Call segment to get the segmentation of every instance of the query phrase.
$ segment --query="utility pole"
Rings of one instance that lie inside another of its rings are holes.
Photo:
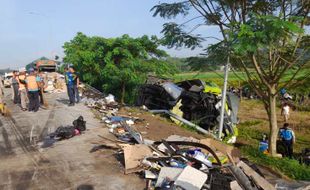
[[[226,102],[226,95],[227,87],[228,77],[230,62],[230,57],[228,54],[227,61],[227,62],[225,66],[224,73],[224,84],[222,92],[221,108],[220,117],[219,130],[219,134],[218,139],[221,139],[223,129],[224,121],[225,112]]]

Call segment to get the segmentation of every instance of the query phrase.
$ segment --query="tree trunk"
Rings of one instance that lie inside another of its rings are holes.
[[[274,94],[275,93],[270,93],[269,96],[269,104],[267,110],[269,121],[270,132],[269,141],[269,149],[271,156],[276,156],[277,152],[276,150],[276,146],[278,135],[277,117],[276,108],[276,96],[272,94]]]
[[[124,105],[125,93],[126,92],[125,88],[125,84],[123,81],[121,84],[121,104]]]

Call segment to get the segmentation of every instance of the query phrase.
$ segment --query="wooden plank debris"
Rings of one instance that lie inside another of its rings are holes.
[[[262,189],[267,190],[275,190],[277,189],[264,178],[262,177],[249,166],[243,162],[241,161],[236,165],[241,168],[247,176],[253,179],[256,184],[257,185],[261,187]]]

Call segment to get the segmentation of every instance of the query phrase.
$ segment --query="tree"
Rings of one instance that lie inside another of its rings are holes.
[[[184,47],[194,48],[200,45],[202,41],[208,38],[215,38],[211,36],[205,37],[200,34],[194,34],[195,29],[204,25],[214,25],[218,27],[222,37],[218,42],[208,48],[207,57],[218,51],[216,55],[227,58],[227,54],[231,59],[233,66],[245,72],[247,77],[247,81],[261,98],[265,106],[269,118],[270,134],[269,148],[272,156],[276,155],[276,143],[278,131],[276,111],[276,100],[280,89],[288,87],[303,67],[310,62],[306,56],[309,52],[309,46],[303,44],[309,44],[309,37],[304,32],[304,27],[309,25],[309,12],[310,2],[306,0],[240,0],[236,1],[228,0],[186,0],[173,3],[161,3],[155,6],[150,10],[154,12],[153,16],[160,16],[166,19],[172,19],[179,15],[186,17],[190,15],[195,15],[191,19],[183,23],[179,24],[171,22],[164,24],[162,32],[164,35],[162,42],[169,47]],[[292,71],[293,67],[297,68],[289,77],[287,73]],[[192,29],[185,31],[191,25]]]
[[[206,56],[197,56],[193,57],[188,57],[186,60],[187,65],[189,66],[192,71],[212,71],[217,70],[221,67],[219,66],[223,66],[223,62],[217,62],[210,56],[204,57]]]
[[[173,74],[175,71],[173,66],[169,65],[166,61],[167,55],[165,51],[158,49],[159,45],[155,36],[151,38],[147,36],[143,36],[139,38],[133,38],[127,35],[116,38],[90,37],[87,36],[79,32],[76,37],[69,42],[64,43],[65,56],[63,60],[67,63],[71,63],[75,65],[80,73],[83,80],[98,88],[115,95],[119,98],[121,103],[125,103],[125,100],[132,101],[135,96],[135,90],[137,86],[145,81],[147,73],[154,72],[159,75],[166,75]]]

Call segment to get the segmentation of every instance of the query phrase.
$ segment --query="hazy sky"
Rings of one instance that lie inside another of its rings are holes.
[[[0,0],[0,68],[19,68],[40,57],[45,56],[51,58],[57,55],[63,56],[62,46],[64,42],[68,41],[74,37],[79,31],[89,35],[97,35],[105,37],[114,37],[126,34],[136,37],[146,34],[149,35],[156,35],[161,36],[160,32],[165,21],[161,18],[153,18],[150,10],[154,5],[158,4],[159,0]],[[173,56],[182,56],[197,55],[201,50],[195,50],[193,51],[186,49],[177,50],[171,49],[167,51]],[[206,27],[198,29],[199,32],[219,35],[215,27]],[[179,22],[185,19],[179,18]]]

